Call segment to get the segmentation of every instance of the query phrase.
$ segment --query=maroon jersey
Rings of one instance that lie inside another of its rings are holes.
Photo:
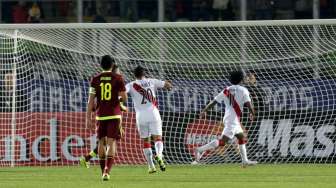
[[[90,94],[95,94],[96,98],[96,120],[102,120],[117,119],[121,118],[121,110],[118,95],[119,97],[119,92],[126,90],[124,80],[120,74],[109,72],[103,72],[93,77],[90,83]]]

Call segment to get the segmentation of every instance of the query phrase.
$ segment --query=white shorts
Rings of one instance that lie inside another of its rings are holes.
[[[138,130],[139,133],[141,138],[147,138],[151,136],[152,135],[158,135],[162,136],[162,122],[159,111],[157,109],[155,110],[149,111],[145,111],[137,112],[136,115],[136,122]]]
[[[158,135],[162,136],[162,121],[154,121],[150,122],[137,122],[137,126],[138,130],[139,133],[141,138],[147,138],[151,136],[152,135]]]
[[[240,133],[243,133],[243,130],[241,126],[239,125],[234,125],[232,126],[225,126],[223,131],[222,133],[222,137],[223,135],[225,136],[229,138],[229,139],[233,139],[235,136],[236,135]]]

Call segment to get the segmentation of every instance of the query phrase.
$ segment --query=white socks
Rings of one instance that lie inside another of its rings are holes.
[[[153,158],[152,149],[150,148],[144,148],[143,151],[149,167],[152,168],[154,168],[155,167],[153,162]]]
[[[248,161],[246,149],[246,144],[242,144],[240,145],[239,146],[240,153],[242,160],[242,162],[247,162]]]
[[[163,142],[161,141],[156,141],[155,144],[155,150],[158,157],[162,159],[163,146]]]
[[[200,152],[203,152],[208,150],[217,148],[219,145],[219,141],[216,139],[207,144],[198,148],[199,153]]]
[[[148,142],[144,143],[144,146],[143,151],[149,167],[151,168],[155,168],[153,161],[153,155],[150,143],[146,143]],[[155,144],[155,149],[157,156],[161,158],[162,159],[163,146],[163,142],[161,141],[156,141]]]

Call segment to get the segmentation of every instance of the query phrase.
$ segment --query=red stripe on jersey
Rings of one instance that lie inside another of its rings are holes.
[[[238,103],[237,102],[234,97],[227,88],[226,90],[225,88],[224,93],[224,95],[231,101],[232,105],[232,108],[233,106],[235,113],[236,111],[236,115],[238,116],[239,120],[242,114],[241,110]]]
[[[146,142],[145,140],[143,147],[146,148],[151,148],[151,143],[150,142]]]
[[[146,91],[147,90],[141,87],[141,86],[136,83],[134,83],[133,86],[134,89],[141,95],[150,102],[156,107],[158,107],[158,103],[154,96],[153,96]]]

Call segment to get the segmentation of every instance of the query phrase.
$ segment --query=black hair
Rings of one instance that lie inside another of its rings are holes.
[[[106,70],[104,71],[111,69],[114,63],[114,59],[112,58],[108,55],[104,55],[101,60],[100,64],[103,70]]]
[[[134,75],[136,78],[140,78],[145,75],[145,69],[143,67],[139,66],[137,66],[134,70]]]
[[[232,84],[236,85],[240,83],[244,78],[244,72],[241,70],[237,70],[232,72],[231,71],[229,79]]]

